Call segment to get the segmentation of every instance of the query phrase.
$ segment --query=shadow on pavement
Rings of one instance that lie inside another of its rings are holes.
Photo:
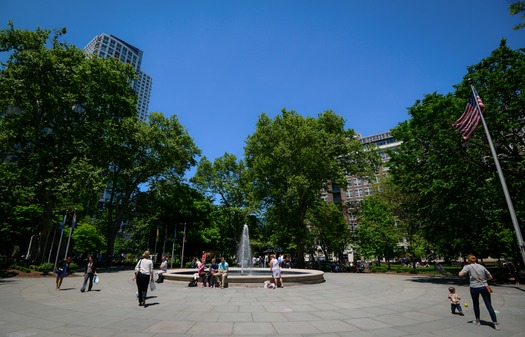
[[[423,283],[442,284],[468,285],[469,281],[464,278],[457,277],[453,276],[427,276],[423,277],[416,277],[408,279],[406,280],[419,283]]]

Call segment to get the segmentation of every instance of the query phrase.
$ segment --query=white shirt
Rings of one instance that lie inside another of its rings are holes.
[[[135,271],[137,271],[141,273],[141,274],[150,275],[153,273],[153,262],[152,260],[143,258],[139,260],[135,268]]]

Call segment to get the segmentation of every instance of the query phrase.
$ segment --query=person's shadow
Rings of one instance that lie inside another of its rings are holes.
[[[494,323],[488,321],[482,320],[480,320],[480,324],[481,326],[485,326],[494,327]],[[475,320],[473,320],[471,321],[469,322],[475,324]]]
[[[151,303],[146,303],[144,304],[144,308],[149,307],[147,306],[159,305],[159,303],[157,302],[153,302]],[[146,300],[151,299],[157,298],[157,296],[148,296],[147,295]]]

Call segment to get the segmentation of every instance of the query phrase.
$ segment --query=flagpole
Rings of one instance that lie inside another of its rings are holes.
[[[57,252],[55,257],[54,270],[56,270],[56,267],[58,259],[60,253],[60,249],[63,236],[63,231],[65,224],[67,216],[67,210],[66,213],[64,216],[63,221],[61,225],[61,230],[60,239],[58,245]]]
[[[170,266],[171,270],[173,268],[174,256],[174,250],[176,238],[176,225],[175,225],[173,240],[171,256],[171,268]]]
[[[49,252],[47,263],[50,263],[52,253],[54,245],[56,235],[57,227],[55,226],[53,237],[53,238]]]
[[[71,236],[73,231],[76,224],[76,211],[74,211],[73,216],[72,223],[68,239],[65,253],[64,258],[65,259],[67,258],[70,242]]]
[[[476,91],[473,85],[471,83],[471,88],[474,96],[478,112],[480,116],[488,141],[494,160],[505,197],[509,211],[515,231],[522,260],[525,266],[525,246],[521,232],[511,198],[509,193],[505,179],[502,172],[495,148],[494,147],[489,131],[482,113],[476,95],[477,97]]]
[[[184,223],[184,231],[182,247],[181,260],[180,268],[184,267],[183,266],[184,251],[186,238],[186,223]]]

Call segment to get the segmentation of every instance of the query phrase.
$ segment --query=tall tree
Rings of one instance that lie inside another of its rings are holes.
[[[56,30],[51,39],[49,30],[28,31],[15,29],[10,21],[9,27],[0,31],[0,52],[8,54],[7,62],[1,64],[0,73],[0,157],[2,161],[2,171],[9,174],[1,180],[9,187],[2,191],[2,229],[18,224],[27,227],[27,233],[40,233],[42,238],[46,237],[56,221],[55,215],[68,209],[81,208],[97,199],[102,186],[99,174],[108,164],[105,158],[97,153],[99,143],[105,139],[108,124],[135,115],[135,95],[127,80],[135,76],[132,68],[117,61],[87,58],[80,49],[59,41],[66,29]],[[10,247],[13,242],[8,242],[4,247]],[[23,237],[16,237],[19,242]]]
[[[368,257],[376,256],[379,263],[381,257],[385,257],[388,264],[391,259],[398,248],[397,244],[401,241],[402,236],[396,220],[391,211],[387,202],[378,195],[372,195],[365,199],[359,211],[360,223],[356,231],[357,240],[359,245],[359,251],[360,255]]]
[[[221,246],[225,248],[230,247],[234,247],[221,252],[229,256],[236,255],[235,248],[239,244],[238,240],[241,235],[245,223],[249,226],[253,223],[248,220],[257,209],[250,192],[252,188],[244,162],[236,158],[233,154],[226,153],[212,162],[211,162],[204,156],[199,163],[197,171],[195,175],[191,180],[194,186],[204,193],[218,202],[217,214],[214,218],[218,222],[222,238]],[[257,226],[251,226],[249,229],[252,236],[257,233]]]
[[[108,157],[111,163],[106,179],[108,186],[109,199],[106,204],[106,224],[104,231],[107,241],[107,253],[112,256],[114,249],[114,242],[123,222],[131,218],[130,212],[133,205],[133,199],[137,194],[139,187],[151,180],[166,177],[181,181],[186,170],[196,163],[195,158],[200,152],[185,129],[179,122],[176,116],[166,118],[160,113],[152,113],[147,123],[135,118],[123,119],[119,124],[119,132],[110,132],[112,141],[108,142],[108,146],[102,150]]]
[[[308,230],[306,219],[307,212],[319,202],[324,181],[333,180],[343,185],[345,174],[353,174],[365,177],[372,176],[371,171],[377,167],[376,155],[371,151],[365,151],[362,145],[356,138],[353,130],[346,129],[343,118],[330,111],[319,114],[318,118],[304,118],[295,112],[285,110],[273,120],[263,113],[259,118],[256,131],[246,140],[245,154],[247,166],[251,173],[254,184],[254,191],[263,204],[268,222],[275,225],[272,232],[282,240],[290,239],[290,242],[283,242],[294,248],[298,261],[299,267],[304,267],[304,251],[307,244]]]
[[[316,239],[326,258],[333,253],[341,260],[343,255],[343,251],[348,247],[351,239],[351,232],[344,220],[340,206],[334,203],[328,203],[320,200],[318,204],[313,206],[307,213],[307,220],[310,226],[310,230]]]
[[[391,134],[403,143],[392,156],[390,172],[396,185],[404,192],[414,197],[413,216],[421,220],[423,234],[436,252],[442,256],[451,257],[476,252],[481,256],[513,255],[517,252],[504,251],[505,241],[513,240],[504,229],[512,226],[485,134],[480,127],[468,141],[463,141],[458,132],[450,125],[460,116],[471,93],[470,82],[475,85],[486,107],[485,117],[493,139],[521,225],[524,219],[525,193],[525,155],[525,116],[523,88],[525,84],[525,55],[523,50],[512,51],[502,39],[501,45],[477,65],[470,66],[463,82],[456,86],[456,93],[447,95],[429,94],[421,101],[417,101],[409,110],[411,118],[394,129]]]

